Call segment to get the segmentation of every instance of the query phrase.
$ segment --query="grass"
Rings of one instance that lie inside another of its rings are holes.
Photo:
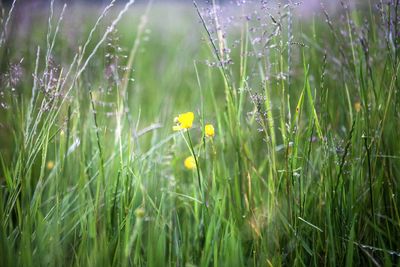
[[[17,1],[2,12],[0,114],[0,266],[383,266],[400,266],[400,222],[399,207],[400,145],[397,134],[400,128],[399,55],[400,32],[398,0],[388,4],[370,0],[350,7],[346,1],[338,2],[337,10],[320,7],[311,15],[300,12],[300,5],[256,2],[236,5],[198,2],[192,5],[158,3],[109,5],[102,10],[85,5],[59,6],[52,2],[46,10],[23,13],[24,3]],[[194,125],[187,130],[173,131],[174,117],[189,111],[194,113]],[[184,166],[184,159],[193,155],[196,167],[189,171]],[[205,136],[205,124],[213,124],[215,137]]]

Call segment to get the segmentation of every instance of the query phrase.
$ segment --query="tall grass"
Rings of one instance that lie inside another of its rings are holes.
[[[31,15],[35,27],[23,26],[19,11],[25,5],[17,1],[3,13],[0,46],[1,73],[0,104],[0,266],[371,266],[396,266],[400,264],[400,226],[399,203],[400,147],[396,131],[400,129],[399,104],[399,1],[361,1],[353,6],[348,1],[339,1],[336,10],[321,6],[306,18],[296,3],[241,2],[223,5],[214,0],[207,4],[196,0],[193,5],[154,3],[135,5],[133,0],[120,5],[113,0],[100,11],[86,6],[59,6],[53,0],[45,14]],[[189,111],[194,112],[194,124],[189,130],[173,131],[174,117]],[[215,136],[206,136],[204,129],[205,124],[214,124]],[[194,156],[195,168],[185,169],[184,159]]]

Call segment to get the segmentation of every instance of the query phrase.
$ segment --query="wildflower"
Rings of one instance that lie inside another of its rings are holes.
[[[354,103],[354,107],[356,112],[360,112],[361,108],[361,103],[357,101],[357,102]]]
[[[46,165],[46,167],[48,170],[52,170],[53,169],[55,164],[54,165],[54,161],[48,161]]]
[[[184,161],[184,165],[187,169],[191,170],[195,168],[196,168],[196,162],[194,157],[192,156],[187,157]]]
[[[214,128],[212,124],[206,124],[205,127],[205,133],[206,137],[214,137],[215,133],[215,132]]]
[[[173,125],[173,130],[176,131],[182,130],[185,129],[190,129],[192,126],[194,118],[194,113],[192,112],[187,112],[182,114],[181,114],[173,120],[178,124],[174,126]]]
[[[140,207],[136,209],[135,212],[134,211],[136,217],[139,218],[143,218],[145,214],[145,210],[142,208]]]

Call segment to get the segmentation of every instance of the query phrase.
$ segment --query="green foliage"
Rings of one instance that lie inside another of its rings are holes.
[[[59,7],[52,5],[45,15],[32,15],[33,27],[24,28],[12,20],[15,10],[3,12],[0,52],[1,71],[0,150],[0,266],[380,266],[400,265],[400,218],[399,211],[400,143],[396,132],[400,127],[399,54],[400,30],[398,0],[382,6],[368,1],[351,8],[342,2],[337,11],[323,9],[308,18],[302,18],[294,5],[271,4],[268,9],[258,2],[219,9],[216,4],[191,6],[159,3],[129,7],[132,1],[125,6],[107,6],[103,12],[83,6]],[[173,132],[174,117],[189,111],[195,114],[191,129]],[[182,162],[189,156],[194,156],[196,168],[187,170]],[[203,129],[207,123],[215,127],[215,137],[206,136]]]

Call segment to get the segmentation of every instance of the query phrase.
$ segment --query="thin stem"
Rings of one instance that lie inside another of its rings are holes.
[[[193,156],[195,160],[196,168],[198,179],[198,181],[200,192],[203,198],[203,202],[204,200],[203,191],[202,189],[200,173],[198,161],[197,156],[196,156],[192,142],[189,131],[187,129],[187,134],[189,142],[189,146],[191,150]]]
[[[367,136],[363,135],[362,137],[364,140],[364,144],[367,154],[368,172],[369,182],[370,200],[371,207],[372,211],[373,221],[375,224],[375,219],[374,204],[373,197],[372,178],[372,173],[370,155],[370,150],[368,144]]]

